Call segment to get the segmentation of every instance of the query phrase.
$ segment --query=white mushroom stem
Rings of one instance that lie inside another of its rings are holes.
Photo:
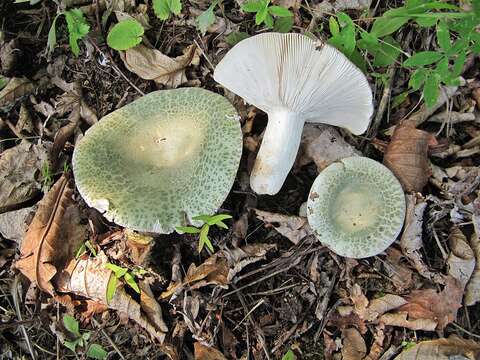
[[[276,194],[281,188],[295,160],[300,144],[302,132],[305,120],[300,114],[287,111],[277,111],[269,114],[268,122],[251,176],[250,183],[251,188],[258,194]]]

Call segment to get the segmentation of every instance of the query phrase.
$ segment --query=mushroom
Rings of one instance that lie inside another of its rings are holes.
[[[191,219],[197,215],[214,213],[223,202],[231,189],[239,165],[242,149],[242,136],[238,115],[232,105],[223,96],[198,88],[182,88],[173,90],[164,90],[152,92],[109,114],[89,129],[75,148],[72,163],[78,190],[88,205],[97,208],[109,220],[133,230],[160,233],[170,233],[188,221],[196,226],[202,224]]]
[[[403,226],[405,214],[405,197],[400,183],[391,171],[380,163],[365,157],[348,157],[330,165],[318,175],[312,186],[307,203],[307,215],[309,223],[315,235],[320,241],[339,255],[354,258],[363,258],[373,256],[382,252],[395,241]]]
[[[276,194],[282,186],[295,160],[300,143],[302,131],[305,122],[322,123],[346,128],[354,134],[358,135],[366,131],[373,111],[371,90],[364,74],[338,50],[324,43],[316,42],[300,34],[265,33],[248,38],[240,42],[231,49],[215,68],[214,79],[228,89],[268,114],[268,122],[251,176],[250,183],[252,189],[259,194]]]

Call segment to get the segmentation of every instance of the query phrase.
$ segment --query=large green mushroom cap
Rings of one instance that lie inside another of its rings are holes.
[[[108,220],[134,230],[161,233],[171,233],[177,227],[191,221],[194,216],[214,213],[226,198],[234,181],[242,150],[242,135],[236,111],[224,97],[209,91],[197,88],[182,88],[153,92],[109,114],[88,130],[75,149],[73,157],[73,168],[78,189],[87,204],[100,210]]]
[[[363,258],[373,256],[382,252],[395,241],[402,228],[405,214],[405,197],[400,183],[390,170],[380,163],[365,157],[350,157],[332,164],[322,171],[316,179],[311,189],[307,204],[307,215],[309,223],[318,239],[336,253],[342,256],[354,258]]]

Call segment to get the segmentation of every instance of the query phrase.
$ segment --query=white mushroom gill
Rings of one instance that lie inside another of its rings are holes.
[[[214,75],[215,80],[250,103],[267,113],[269,120],[251,177],[251,188],[259,194],[276,194],[280,189],[294,162],[299,146],[304,122],[318,122],[345,128],[357,135],[367,130],[373,110],[371,91],[367,80],[361,71],[340,52],[327,44],[317,43],[305,36],[297,34],[266,33],[243,40],[231,49],[217,66]]]

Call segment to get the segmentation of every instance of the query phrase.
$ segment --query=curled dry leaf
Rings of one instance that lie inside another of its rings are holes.
[[[32,93],[35,87],[31,81],[26,78],[14,78],[16,77],[10,79],[8,83],[0,92],[0,109],[6,107],[13,106],[15,102],[19,100],[19,99]]]
[[[378,321],[385,325],[401,327],[407,328],[413,330],[434,331],[437,326],[437,322],[432,319],[407,319],[409,313],[403,312],[398,312],[396,313],[388,313],[381,316]]]
[[[199,61],[198,51],[195,45],[191,45],[185,49],[184,54],[175,58],[171,58],[165,55],[158,50],[149,48],[141,44],[137,46],[120,53],[122,59],[127,69],[136,74],[143,79],[150,80],[154,80],[157,84],[164,85],[171,88],[176,88],[187,81],[185,70],[189,65],[198,65]]]
[[[403,253],[413,264],[416,270],[424,277],[438,283],[443,284],[445,283],[443,275],[441,274],[430,271],[422,258],[420,251],[423,247],[422,236],[423,231],[422,227],[423,223],[423,215],[426,208],[426,202],[417,199],[413,194],[406,195],[406,214],[404,230],[400,241],[400,245]]]
[[[467,241],[465,236],[457,226],[453,226],[450,232],[449,240],[449,244],[451,251],[447,260],[449,275],[458,280],[462,287],[465,287],[473,272],[475,267],[475,259],[473,251]]]
[[[342,349],[341,351],[343,360],[356,360],[363,359],[366,355],[367,350],[365,342],[358,330],[354,328],[350,328],[342,330]]]
[[[51,281],[54,277],[70,259],[83,241],[85,233],[85,228],[78,229],[79,223],[78,210],[71,202],[72,189],[66,176],[64,174],[54,185],[40,202],[38,209],[27,231],[20,250],[20,258],[14,266],[33,282],[37,284],[40,289],[54,295],[54,290]]]
[[[200,343],[201,342],[196,342],[194,345],[194,352],[195,360],[226,360],[226,357],[218,350],[212,347],[207,346]]]
[[[411,121],[405,121],[397,125],[385,152],[383,163],[397,176],[406,192],[421,192],[431,175],[431,170],[428,155],[429,146],[436,144],[435,136],[429,133],[415,128],[415,124]]]
[[[95,258],[85,257],[71,260],[67,267],[56,279],[55,284],[57,291],[68,293],[73,293],[97,301],[122,314],[127,316],[138,324],[147,331],[150,335],[161,343],[164,341],[165,334],[162,330],[163,326],[158,326],[150,321],[146,314],[142,310],[141,305],[126,293],[121,283],[118,283],[116,290],[111,300],[107,302],[107,288],[111,277],[114,276],[113,272],[105,267],[108,262],[107,256],[101,251]],[[155,299],[149,299],[148,304],[147,311],[154,309],[151,302]]]
[[[455,335],[452,335],[448,338],[444,338],[428,341],[421,342],[412,347],[405,350],[394,359],[396,360],[450,360],[459,358],[474,360],[480,356],[480,344],[474,341],[461,338]]]
[[[51,143],[44,143],[37,145],[28,142],[24,140],[20,144],[1,153],[0,162],[0,193],[0,213],[10,210],[27,201],[32,199],[39,194],[42,187],[41,170],[43,167],[49,164],[49,152],[51,148]]]
[[[473,203],[474,209],[472,219],[474,226],[475,232],[472,234],[470,242],[472,248],[475,256],[476,262],[474,270],[469,282],[468,282],[465,293],[465,304],[469,306],[473,305],[479,301],[480,301],[480,200],[478,197]]]
[[[314,124],[306,124],[303,131],[301,145],[296,165],[301,166],[305,165],[312,161],[316,164],[317,170],[320,172],[332,163],[346,157],[357,156],[360,154],[353,146],[346,142],[336,129],[330,126]]]
[[[266,223],[295,244],[298,244],[301,240],[307,236],[312,235],[312,231],[308,223],[307,218],[291,215],[286,215],[264,211],[262,210],[254,209],[257,217],[258,218]]]

